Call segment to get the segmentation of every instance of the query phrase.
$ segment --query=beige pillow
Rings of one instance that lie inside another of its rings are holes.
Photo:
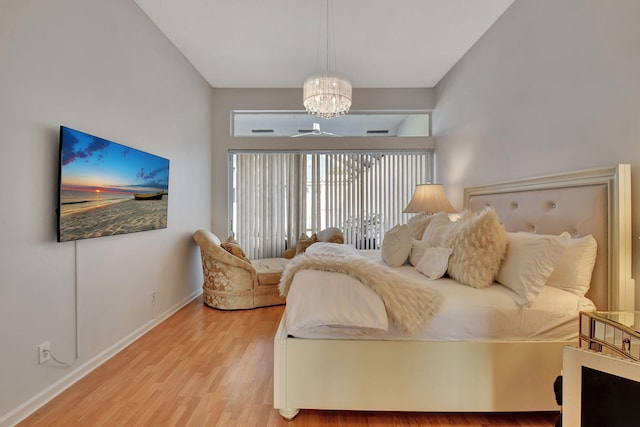
[[[406,263],[412,248],[412,239],[410,230],[407,225],[396,225],[385,233],[381,248],[381,257],[389,266],[397,267]]]
[[[316,234],[315,233],[310,237],[308,237],[304,232],[300,237],[296,245],[296,255],[299,255],[305,252],[308,247],[314,243],[318,242],[318,239]]]
[[[427,227],[433,216],[433,215],[425,213],[419,213],[412,217],[406,222],[411,234],[411,237],[417,240],[421,240],[423,235],[426,227]]]
[[[295,257],[297,249],[296,246],[294,246],[285,250],[282,256],[283,258],[287,259],[291,259]]]
[[[591,234],[585,237],[569,239],[564,241],[564,250],[555,268],[547,280],[546,284],[569,292],[579,296],[584,296],[589,289],[597,253],[597,243],[595,239]]]
[[[220,246],[228,252],[237,257],[241,259],[250,263],[251,261],[247,258],[245,253],[236,240],[230,235],[225,242],[222,242]]]
[[[497,277],[498,282],[514,291],[516,295],[514,298],[519,305],[527,307],[532,305],[556,266],[565,248],[565,243],[570,237],[568,233],[564,233],[558,236],[554,235],[541,235],[524,232],[508,233],[508,246],[503,263]]]
[[[448,272],[449,276],[458,282],[477,288],[487,288],[494,282],[504,256],[507,245],[507,235],[493,208],[486,208],[478,214],[470,213],[464,214],[461,219],[454,223],[450,245],[439,245],[453,248],[453,253],[449,259]]]
[[[422,236],[421,235],[421,240],[426,243],[430,247],[450,247],[453,232],[457,223],[451,222],[447,213],[442,212],[433,215],[429,223],[426,227]]]
[[[432,280],[440,279],[447,271],[448,267],[448,261],[452,252],[452,248],[434,247],[426,248],[422,256],[415,267],[420,272]]]
[[[429,243],[422,240],[417,240],[412,238],[412,245],[409,256],[409,262],[412,266],[416,267],[426,251],[430,247]]]

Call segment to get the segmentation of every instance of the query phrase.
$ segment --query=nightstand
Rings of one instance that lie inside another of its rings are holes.
[[[621,356],[636,361],[640,361],[640,312],[636,311],[631,312],[627,311],[595,311],[593,312],[581,312],[580,317],[579,344],[581,348],[613,355]]]

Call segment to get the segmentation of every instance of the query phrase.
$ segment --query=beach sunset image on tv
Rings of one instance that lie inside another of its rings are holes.
[[[58,220],[58,241],[60,242],[167,228],[167,219],[169,170],[169,160],[164,158],[78,131],[61,125],[60,132],[60,164]]]

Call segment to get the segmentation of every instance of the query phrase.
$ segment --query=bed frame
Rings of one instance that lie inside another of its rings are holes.
[[[563,346],[577,344],[572,341],[402,341],[330,339],[302,339],[289,336],[286,329],[286,309],[274,339],[274,406],[283,417],[290,420],[302,409],[442,412],[487,412],[558,411],[552,385],[562,368]],[[487,205],[493,206],[508,231],[530,231],[543,234],[567,231],[576,236],[593,234],[598,243],[598,255],[589,296],[600,310],[633,310],[635,285],[631,275],[631,227],[630,166],[625,164],[616,167],[581,171],[469,188],[465,188],[465,208],[478,210]]]

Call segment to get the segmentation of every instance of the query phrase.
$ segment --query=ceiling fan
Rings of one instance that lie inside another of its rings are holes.
[[[341,137],[344,135],[341,135],[329,132],[321,131],[319,123],[314,122],[312,126],[313,126],[311,131],[303,131],[303,133],[295,134],[290,136],[292,137],[313,136],[324,136],[337,137]]]

